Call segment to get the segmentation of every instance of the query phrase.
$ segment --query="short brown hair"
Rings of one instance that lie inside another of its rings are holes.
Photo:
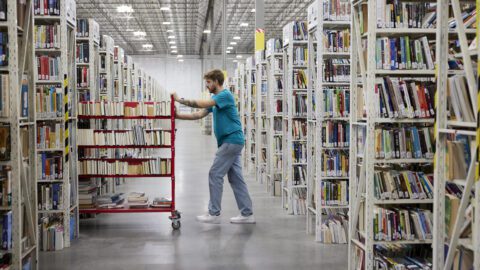
[[[220,85],[223,85],[224,81],[224,75],[223,71],[222,71],[218,69],[214,69],[204,74],[204,79],[209,79],[213,81],[217,81]]]

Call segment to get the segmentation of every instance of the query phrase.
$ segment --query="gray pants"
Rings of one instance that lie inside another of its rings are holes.
[[[243,217],[244,216],[249,216],[253,214],[252,209],[252,202],[245,182],[243,177],[241,161],[241,154],[243,147],[243,145],[223,143],[216,153],[215,159],[209,173],[209,188],[210,194],[209,211],[210,215],[220,215],[221,209],[221,203],[223,191],[224,176],[228,173],[228,180],[233,190],[237,205]]]

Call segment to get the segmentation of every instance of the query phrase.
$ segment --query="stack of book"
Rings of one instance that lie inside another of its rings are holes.
[[[89,181],[81,181],[80,180],[78,189],[79,191],[78,200],[79,198],[79,208],[82,209],[87,209],[94,208],[96,204],[97,188],[95,184]]]
[[[128,204],[130,208],[148,208],[149,204],[148,201],[148,197],[146,196],[144,192],[129,192],[127,200],[128,200]]]
[[[320,237],[323,244],[347,244],[348,226],[348,219],[343,215],[336,215],[329,215],[327,219],[323,223],[321,226],[321,233]]]
[[[150,206],[154,208],[160,208],[171,207],[172,201],[170,198],[161,197],[155,197],[152,202]]]
[[[60,30],[60,25],[57,23],[50,25],[34,25],[34,41],[36,49],[45,49],[60,48],[60,36],[59,34]]]
[[[48,216],[41,219],[39,227],[39,233],[41,234],[40,241],[39,245],[40,245],[42,251],[51,251],[62,250],[64,246],[64,227],[62,222],[61,217],[53,216]]]
[[[63,154],[60,152],[44,152],[38,154],[37,161],[37,180],[63,180]]]
[[[293,214],[296,215],[305,215],[307,210],[306,205],[307,189],[305,188],[296,188],[292,189],[292,206]]]
[[[103,130],[83,129],[78,129],[78,145],[118,146],[134,146],[132,145],[141,146],[169,146],[171,143],[171,132],[162,130],[148,130],[141,126],[135,126],[130,130],[113,130],[107,131]]]
[[[38,118],[49,118],[62,117],[63,95],[62,93],[63,91],[60,85],[40,85],[36,87],[36,113]]]
[[[33,1],[34,5],[34,15],[50,15],[50,16],[54,15],[59,16],[60,14],[60,0],[51,0],[47,1],[43,0],[35,0]]]
[[[97,195],[96,201],[97,207],[102,208],[123,208],[124,199],[123,194],[124,193],[116,193],[114,194],[106,194],[98,196]]]
[[[39,80],[51,80],[53,81],[60,80],[59,70],[61,61],[59,56],[39,55],[41,56],[36,56],[37,78]]]

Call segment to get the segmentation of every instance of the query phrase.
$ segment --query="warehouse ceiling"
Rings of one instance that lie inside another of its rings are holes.
[[[173,0],[169,1],[135,0],[77,0],[77,18],[92,18],[99,23],[101,34],[109,35],[115,40],[115,44],[125,49],[127,54],[141,54],[200,55],[202,51],[208,55],[212,47],[215,54],[221,54],[222,20],[222,0]],[[252,54],[254,49],[255,5],[255,0],[227,0],[227,44],[232,47],[230,54]],[[266,40],[272,37],[282,38],[282,26],[293,20],[306,20],[306,10],[311,1],[285,0],[265,0],[265,10]],[[118,12],[119,7],[127,12]],[[213,19],[213,27],[209,24]],[[211,33],[203,33],[209,29]],[[209,18],[212,13],[214,18]]]

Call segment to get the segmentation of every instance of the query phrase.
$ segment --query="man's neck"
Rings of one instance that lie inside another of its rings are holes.
[[[216,95],[222,91],[223,91],[223,86],[220,86],[216,88],[213,94]]]

